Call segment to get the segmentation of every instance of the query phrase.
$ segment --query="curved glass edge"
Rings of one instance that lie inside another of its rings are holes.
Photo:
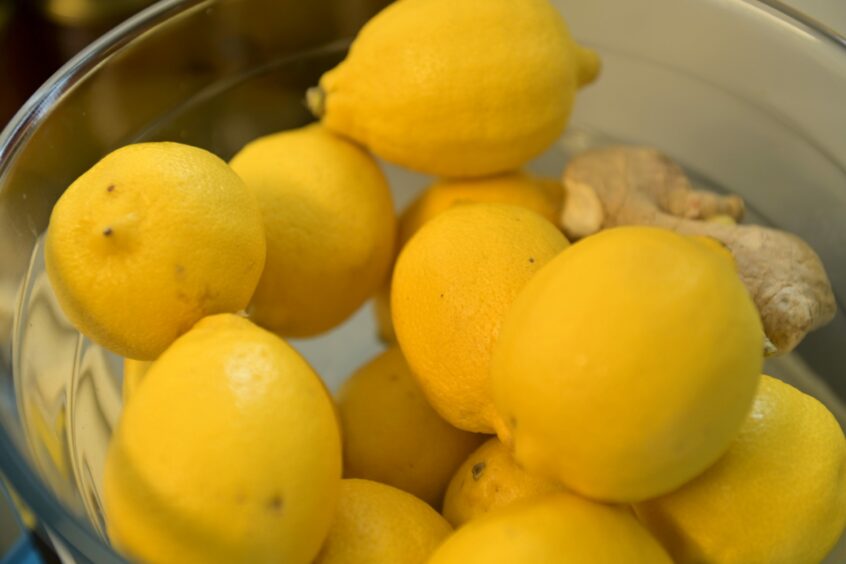
[[[846,36],[805,13],[779,0],[744,0],[754,5],[763,5],[772,9],[818,36],[835,45],[846,50]]]
[[[49,113],[55,101],[71,89],[91,71],[100,66],[105,59],[136,38],[173,15],[184,11],[194,6],[213,3],[213,0],[161,0],[120,24],[90,44],[66,63],[47,80],[27,101],[13,117],[0,133],[0,173],[14,157],[22,143],[28,139],[35,125]]]
[[[22,536],[12,548],[7,553],[0,562],[0,564],[43,564],[43,561],[32,543],[31,539],[27,536]]]
[[[213,0],[162,0],[122,23],[91,44],[64,65],[31,96],[0,133],[0,172],[13,160],[18,150],[29,137],[41,119],[49,113],[55,101],[71,89],[106,58],[148,30],[175,14],[203,4],[212,4]],[[122,563],[126,562],[85,523],[77,516],[70,513],[46,488],[24,459],[10,454],[17,451],[17,446],[4,428],[0,425],[0,454],[0,470],[35,512],[50,524],[53,532],[76,549],[77,554],[86,561]],[[783,17],[842,49],[846,49],[846,37],[804,13],[777,0],[742,0],[761,9],[767,7],[777,12]]]
[[[31,96],[0,133],[0,173],[15,159],[16,155],[38,125],[50,112],[56,101],[72,89],[107,58],[143,34],[174,15],[206,4],[211,5],[213,0],[162,0],[123,22],[89,45],[59,69]],[[0,427],[0,471],[14,488],[19,492],[26,503],[49,527],[51,532],[73,549],[74,557],[81,562],[114,563],[126,563],[83,519],[67,510],[44,485],[37,474],[24,458],[14,454],[19,449],[4,427]]]
[[[96,535],[93,529],[78,517],[68,512],[46,488],[36,473],[22,457],[9,454],[0,457],[0,468],[4,476],[21,495],[25,502],[41,519],[49,524],[50,529],[68,544],[74,546],[87,561],[119,564],[126,562]],[[17,448],[4,429],[0,426],[0,451],[7,453],[15,452]]]

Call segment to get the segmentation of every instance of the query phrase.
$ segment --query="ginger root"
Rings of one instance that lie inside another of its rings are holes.
[[[784,354],[794,349],[807,333],[829,322],[836,312],[834,295],[820,258],[807,244],[795,235],[758,225],[736,225],[743,215],[743,200],[737,196],[723,196],[709,191],[694,189],[680,167],[666,156],[649,147],[619,146],[586,151],[570,161],[564,173],[563,180],[567,197],[562,214],[562,227],[568,236],[575,239],[587,236],[601,229],[622,225],[654,225],[690,235],[710,236],[723,244],[732,252],[741,279],[748,289],[760,313],[767,339],[767,353]]]

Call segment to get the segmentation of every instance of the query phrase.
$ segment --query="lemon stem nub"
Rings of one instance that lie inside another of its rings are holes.
[[[320,119],[323,117],[325,109],[325,91],[319,86],[309,88],[306,92],[306,103],[309,109],[316,118]]]
[[[578,86],[581,87],[591,83],[598,77],[602,64],[598,54],[591,49],[576,45],[575,50],[577,55],[576,59],[578,62],[577,78]]]
[[[113,230],[112,227],[105,227],[107,228],[103,229],[103,235],[107,237],[111,236],[113,234]]]

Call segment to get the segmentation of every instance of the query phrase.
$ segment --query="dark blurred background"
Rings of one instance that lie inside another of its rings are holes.
[[[103,33],[145,6],[151,4],[154,0],[0,0],[0,130],[4,127],[17,110],[36,89],[69,58]]]

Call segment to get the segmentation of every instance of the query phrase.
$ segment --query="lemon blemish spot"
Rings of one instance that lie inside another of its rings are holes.
[[[277,494],[271,497],[267,500],[266,507],[269,511],[273,511],[278,512],[283,508],[284,503],[281,495]]]

